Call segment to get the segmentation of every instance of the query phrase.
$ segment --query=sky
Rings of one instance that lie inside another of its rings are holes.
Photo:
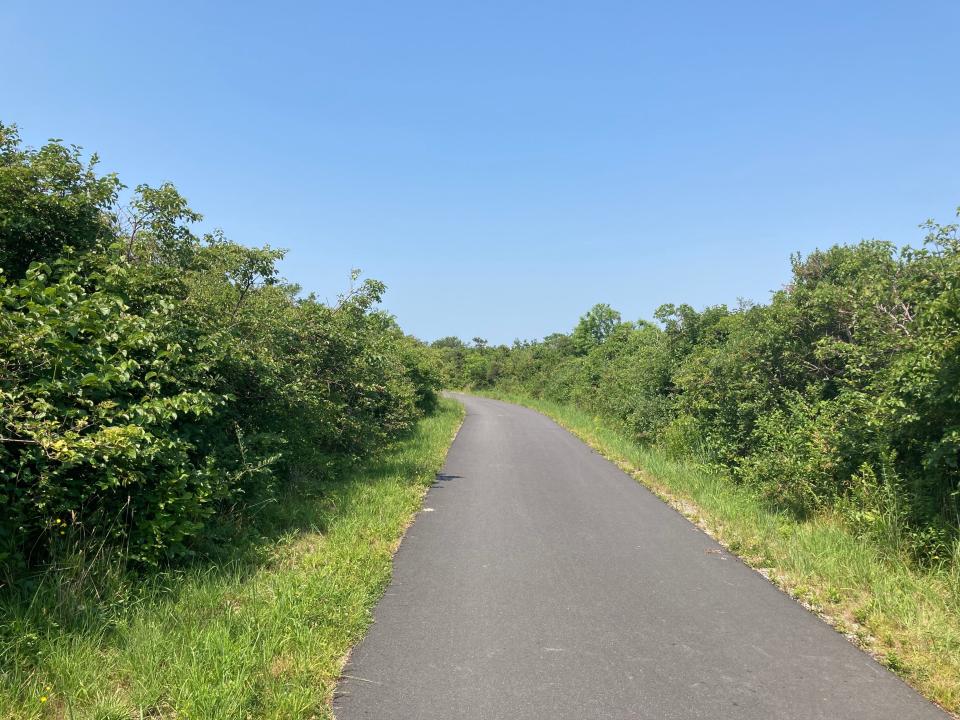
[[[649,318],[660,303],[734,304],[739,297],[762,303],[789,278],[791,254],[872,237],[918,245],[924,235],[916,226],[929,217],[950,222],[960,201],[960,62],[956,54],[959,2],[606,2],[241,2],[5,2],[0,9],[5,58],[0,80],[0,121],[17,123],[28,145],[56,137],[99,153],[102,170],[117,172],[126,184],[173,182],[205,218],[202,229],[220,228],[241,243],[289,248],[281,269],[288,279],[330,301],[348,287],[351,267],[388,284],[384,305],[408,332],[428,341],[448,334],[500,343],[569,330],[595,302],[609,302],[627,319]]]

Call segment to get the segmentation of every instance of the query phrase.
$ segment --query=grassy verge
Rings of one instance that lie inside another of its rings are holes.
[[[228,563],[155,576],[136,588],[127,581],[103,586],[92,603],[88,593],[80,600],[56,586],[43,588],[29,601],[1,601],[0,718],[44,718],[109,719],[156,718],[208,720],[258,718],[329,718],[331,696],[346,653],[368,627],[372,608],[389,581],[392,555],[441,464],[464,412],[458,404],[444,399],[438,412],[420,422],[413,433],[344,478],[328,483],[306,482],[274,509],[276,533],[241,551]]]
[[[802,520],[776,510],[720,474],[694,464],[673,460],[658,450],[640,447],[603,421],[577,408],[505,393],[481,393],[489,396],[521,404],[545,413],[624,469],[750,564],[904,678],[920,692],[955,714],[960,712],[960,570],[954,565],[924,571],[867,539],[857,537],[839,519],[825,516]]]

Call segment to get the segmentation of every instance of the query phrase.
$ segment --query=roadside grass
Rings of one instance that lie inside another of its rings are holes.
[[[821,516],[803,520],[774,508],[719,473],[696,463],[674,459],[658,449],[641,447],[611,425],[575,407],[495,390],[476,394],[524,405],[547,415],[622,468],[744,560],[906,680],[920,692],[954,714],[960,713],[960,569],[956,562],[929,569],[918,568],[896,552],[857,535],[837,517]]]
[[[251,547],[239,548],[229,561],[155,575],[134,585],[126,578],[109,579],[109,568],[99,571],[99,587],[75,592],[67,580],[50,577],[30,599],[0,601],[0,717],[15,720],[54,718],[93,720],[156,718],[183,720],[331,718],[330,700],[345,657],[370,624],[372,608],[390,580],[392,555],[444,459],[464,412],[459,404],[443,398],[438,412],[420,421],[414,431],[365,464],[332,481],[305,478],[272,510],[271,531]]]

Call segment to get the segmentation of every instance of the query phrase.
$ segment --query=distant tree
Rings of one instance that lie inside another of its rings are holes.
[[[482,351],[486,348],[488,344],[487,340],[481,337],[473,337],[472,341],[475,348]]]
[[[575,350],[573,346],[573,342],[570,335],[562,333],[552,333],[544,338],[540,346],[548,351],[556,353],[562,356],[567,356],[575,354]]]
[[[621,315],[609,305],[604,303],[597,303],[586,314],[582,316],[572,335],[572,339],[574,346],[579,353],[586,354],[592,348],[604,342],[621,322]]]
[[[723,304],[707,307],[700,313],[688,304],[663,304],[654,313],[655,318],[662,324],[678,361],[700,344],[714,331],[724,318],[730,315],[730,310]],[[748,312],[751,306],[744,306],[743,312]]]
[[[430,345],[434,348],[446,348],[461,349],[465,347],[465,343],[459,338],[455,336],[445,336],[447,337],[440,338],[434,341]]]

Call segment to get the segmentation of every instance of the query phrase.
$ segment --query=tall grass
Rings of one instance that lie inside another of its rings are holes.
[[[207,720],[246,718],[329,718],[331,696],[345,655],[370,623],[371,610],[390,578],[392,553],[440,467],[464,411],[457,403],[442,399],[439,411],[419,422],[415,430],[361,467],[335,479],[302,478],[281,502],[264,509],[252,543],[222,549],[220,561],[134,581],[107,558],[99,557],[100,568],[75,561],[47,574],[38,590],[28,597],[0,599],[0,717],[21,720],[39,718],[97,719],[164,718]]]
[[[922,693],[953,713],[960,713],[960,568],[955,560],[930,568],[918,568],[897,546],[895,528],[891,528],[890,541],[860,536],[837,516],[821,515],[803,519],[775,507],[715,470],[692,461],[673,458],[660,449],[639,446],[602,419],[571,406],[503,392],[481,393],[528,406],[549,416],[638,479],[746,561],[908,681]]]

